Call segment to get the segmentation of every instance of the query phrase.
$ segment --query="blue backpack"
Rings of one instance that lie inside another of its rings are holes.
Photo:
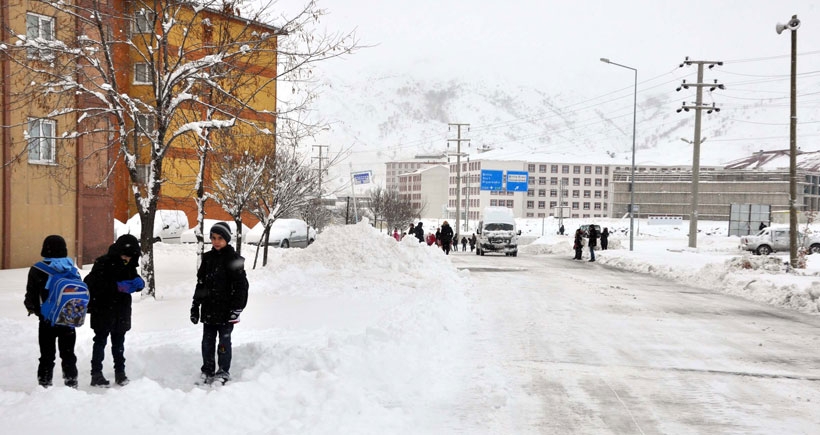
[[[34,267],[48,274],[49,278],[46,285],[48,296],[41,306],[41,312],[44,317],[52,326],[57,325],[76,327],[83,325],[90,297],[89,290],[86,284],[81,280],[76,268],[64,271],[58,271],[43,262],[37,262]]]

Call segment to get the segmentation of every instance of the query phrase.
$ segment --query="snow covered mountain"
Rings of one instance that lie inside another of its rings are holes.
[[[351,168],[355,170],[374,170],[379,183],[386,161],[408,159],[418,154],[454,152],[456,133],[455,128],[448,132],[448,123],[469,123],[470,131],[462,130],[462,137],[471,139],[470,146],[461,150],[472,155],[483,149],[508,150],[518,155],[537,152],[563,155],[562,161],[576,156],[607,163],[628,163],[631,157],[632,141],[633,86],[603,92],[590,89],[538,89],[501,82],[488,83],[447,78],[425,78],[403,74],[382,73],[345,80],[339,77],[329,77],[318,103],[318,112],[333,123],[328,141],[337,149],[349,147]],[[746,73],[722,72],[717,68],[708,75],[721,78],[726,90],[704,91],[703,104],[714,104],[720,111],[702,113],[701,165],[720,165],[760,150],[788,149],[789,145],[789,74],[750,79]],[[695,89],[676,91],[682,80],[695,83],[695,68],[679,70],[639,83],[637,103],[636,160],[637,164],[692,165],[692,146],[685,142],[694,139],[694,110],[677,112],[683,102],[694,106]],[[814,72],[800,78],[798,92],[798,147],[811,152],[819,149],[820,121],[817,96],[820,92],[820,74]],[[344,181],[348,165],[344,165],[338,177]]]

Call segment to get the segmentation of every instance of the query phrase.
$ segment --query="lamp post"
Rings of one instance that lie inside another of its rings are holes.
[[[630,220],[629,243],[629,248],[631,252],[633,250],[634,218],[634,212],[635,204],[634,200],[635,164],[636,111],[637,105],[637,69],[610,61],[608,58],[599,58],[602,62],[631,70],[634,72],[633,110],[633,123],[632,146],[631,166],[630,187],[630,199],[629,216]]]
[[[796,138],[796,67],[797,61],[796,56],[797,34],[797,30],[800,26],[800,21],[795,14],[786,25],[778,23],[776,26],[776,33],[781,34],[783,30],[791,30],[791,84],[790,107],[790,202],[789,219],[790,241],[790,264],[792,268],[797,267],[797,216],[796,157],[797,153]]]

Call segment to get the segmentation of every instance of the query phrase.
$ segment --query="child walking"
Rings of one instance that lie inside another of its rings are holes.
[[[78,384],[77,378],[78,374],[76,363],[77,359],[74,350],[76,339],[76,334],[74,326],[53,325],[47,321],[41,312],[41,305],[48,298],[49,292],[47,288],[49,277],[48,273],[34,266],[29,269],[24,304],[28,311],[28,315],[35,314],[39,320],[38,338],[40,351],[39,363],[37,372],[38,384],[45,388],[51,387],[57,349],[59,349],[63,377],[65,385],[72,388],[77,388]],[[44,261],[50,268],[59,272],[73,271],[76,278],[80,278],[79,272],[71,259],[67,257],[67,248],[65,240],[60,235],[50,235],[44,239],[41,252]]]
[[[126,332],[131,329],[132,300],[131,293],[144,289],[144,282],[137,272],[138,261],[141,254],[140,246],[136,237],[130,234],[126,234],[119,237],[110,247],[106,254],[96,259],[91,271],[84,280],[88,286],[91,297],[88,310],[91,316],[91,326],[94,332],[91,365],[91,386],[107,388],[111,383],[103,376],[103,363],[108,337],[111,336],[111,350],[114,366],[115,382],[122,387],[129,382],[125,372],[124,342]]]
[[[231,336],[235,324],[240,321],[239,317],[246,305],[249,287],[244,268],[244,258],[237,254],[233,247],[229,245],[231,234],[229,226],[223,222],[218,222],[211,227],[210,234],[212,249],[202,255],[202,261],[197,273],[197,281],[190,316],[191,323],[196,324],[201,320],[203,324],[203,333],[201,346],[203,363],[201,369],[201,376],[204,383],[210,384],[216,381],[223,383],[229,381],[232,355]],[[216,348],[217,335],[219,339],[219,344]],[[215,352],[218,358],[215,362]]]

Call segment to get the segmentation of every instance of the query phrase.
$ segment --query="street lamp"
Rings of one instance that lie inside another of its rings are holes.
[[[800,26],[800,21],[795,14],[786,25],[778,23],[776,26],[776,33],[781,34],[783,30],[791,30],[791,81],[790,116],[790,207],[789,219],[790,239],[790,263],[792,268],[797,267],[797,216],[796,157],[797,153],[796,138],[796,78],[797,30]]]
[[[631,167],[630,188],[630,205],[629,209],[630,227],[629,250],[633,251],[634,217],[634,210],[635,206],[634,199],[635,163],[635,142],[636,120],[637,96],[637,69],[610,61],[608,58],[599,58],[602,62],[631,70],[634,72],[633,112],[632,157]]]

